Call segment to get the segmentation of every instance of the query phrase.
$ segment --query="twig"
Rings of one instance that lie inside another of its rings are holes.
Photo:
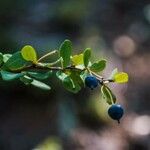
[[[53,50],[55,51],[52,51],[46,54],[37,60],[37,62],[39,62],[43,60],[47,57],[57,53],[57,50]]]

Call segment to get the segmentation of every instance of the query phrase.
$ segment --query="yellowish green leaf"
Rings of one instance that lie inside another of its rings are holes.
[[[73,65],[77,65],[75,66],[80,65],[84,63],[83,60],[83,54],[78,54],[80,55],[74,55],[71,59],[73,63]]]
[[[116,74],[115,74],[114,78],[114,82],[119,83],[124,83],[128,82],[128,74],[124,72],[120,72]]]
[[[37,62],[37,54],[35,50],[32,46],[28,45],[27,45],[23,47],[21,51],[22,56],[25,60],[29,61],[33,61],[31,62],[35,63]]]

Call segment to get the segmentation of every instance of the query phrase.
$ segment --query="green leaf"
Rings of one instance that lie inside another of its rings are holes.
[[[0,66],[3,62],[3,55],[4,54],[0,53]]]
[[[128,74],[124,72],[118,72],[120,73],[116,73],[114,77],[114,82],[119,83],[124,83],[128,82]]]
[[[33,79],[26,75],[20,78],[20,80],[26,85],[32,84],[30,83],[34,80]]]
[[[89,63],[91,56],[91,50],[92,49],[88,48],[86,49],[85,50],[83,56],[84,66],[87,67]]]
[[[37,54],[35,50],[32,46],[28,45],[27,45],[23,47],[21,51],[22,56],[26,61],[30,61],[34,63],[38,62],[37,61]]]
[[[64,87],[65,88],[69,91],[73,93],[76,93],[80,91],[81,89],[80,85],[69,76],[68,76],[65,78],[64,79],[62,82]]]
[[[92,70],[94,72],[99,72],[104,70],[106,66],[106,60],[100,60],[100,61],[93,63],[91,67],[90,66],[90,70]]]
[[[21,77],[25,74],[21,73],[14,73],[2,70],[1,69],[1,73],[2,79],[8,81],[16,79]]]
[[[56,74],[56,75],[58,78],[59,79],[62,81],[63,79],[64,81],[64,77],[65,79],[68,75],[61,71],[57,71]]]
[[[44,90],[50,90],[52,88],[50,86],[40,81],[34,79],[31,83],[33,86],[40,88]]]
[[[31,64],[32,63],[30,63],[23,59],[22,54],[21,56],[21,52],[17,52],[13,54],[6,62],[3,66],[3,68],[8,68],[6,69],[12,70],[12,71],[21,69]]]
[[[104,85],[102,85],[101,90],[101,92],[104,98],[106,99],[107,103],[111,105],[112,104],[116,102],[116,97],[108,87]]]
[[[83,54],[78,54],[80,55],[76,55],[72,56],[71,61],[72,59],[73,65],[77,66],[80,65],[82,65],[84,63],[83,60]]]
[[[81,73],[77,71],[71,71],[71,72],[70,76],[76,86],[84,87],[84,79],[83,81],[80,75]],[[80,89],[81,89],[81,88],[80,87]]]
[[[23,84],[30,85],[31,84],[32,85],[39,88],[46,90],[50,90],[52,88],[50,86],[40,81],[34,79],[26,75],[22,77],[19,79],[23,82],[25,83]]]
[[[65,40],[61,45],[59,49],[60,51],[60,57],[62,57],[62,67],[64,68],[68,66],[69,64],[70,66],[70,60],[72,49],[72,44],[70,40]]]
[[[61,71],[58,71],[56,74],[57,77],[62,81],[64,88],[73,93],[77,93],[80,89],[81,91],[81,87],[79,83],[79,79],[78,81],[76,76],[76,78],[71,75],[71,73],[68,74],[70,75],[68,75]]]
[[[37,79],[42,80],[49,78],[52,74],[52,71],[44,72],[34,72],[28,71],[27,74],[32,77]]]
[[[12,55],[13,54],[5,54],[4,53],[3,58],[4,63],[6,63],[8,60]]]
[[[67,77],[65,77],[62,81],[64,88],[65,88],[69,91],[74,92],[75,86],[72,80],[68,75]]]

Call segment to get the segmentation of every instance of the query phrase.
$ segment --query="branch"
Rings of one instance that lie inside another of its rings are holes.
[[[71,70],[82,71],[80,72],[87,70],[85,69],[76,68],[75,66],[69,66],[65,68],[59,67],[55,67],[45,66],[47,65],[43,66],[39,63],[37,64],[33,64],[24,68],[17,70],[11,72],[18,72],[16,73],[20,72],[25,71],[32,69],[48,70],[59,71],[59,70],[62,71]]]

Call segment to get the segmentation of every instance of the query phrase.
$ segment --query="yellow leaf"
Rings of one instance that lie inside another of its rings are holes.
[[[128,74],[124,72],[118,72],[120,73],[116,73],[114,77],[114,81],[118,83],[123,83],[128,82]]]
[[[80,55],[74,55],[71,59],[74,65],[77,65],[75,66],[83,64],[83,54],[78,54]]]
[[[22,56],[25,60],[34,62],[35,64],[37,61],[37,54],[35,50],[32,46],[28,45],[27,45],[23,47],[21,51]]]

